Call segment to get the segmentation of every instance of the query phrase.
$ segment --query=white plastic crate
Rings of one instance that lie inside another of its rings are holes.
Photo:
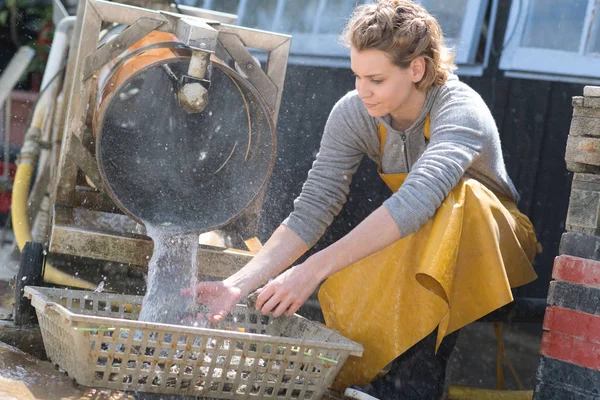
[[[226,319],[211,329],[137,321],[143,297],[127,295],[37,287],[25,287],[25,295],[31,299],[36,311],[48,357],[81,385],[132,391],[187,395],[225,399],[320,399],[349,355],[362,356],[363,347],[323,325],[311,321],[299,316],[274,318],[238,304]]]

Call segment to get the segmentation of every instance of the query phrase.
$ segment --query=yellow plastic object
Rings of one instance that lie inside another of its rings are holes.
[[[12,194],[11,205],[11,210],[13,229],[19,250],[22,250],[25,244],[29,241],[33,241],[30,227],[27,207],[29,190],[34,170],[33,165],[28,161],[22,161],[18,164],[15,176]],[[57,269],[48,263],[46,263],[44,276],[43,279],[48,282],[68,286],[91,289],[97,287],[94,284],[74,277],[64,272]]]
[[[460,386],[451,386],[449,390],[449,395],[448,400],[531,400],[533,395],[533,391],[528,391],[522,390],[518,391],[500,390],[493,390],[473,388]]]
[[[418,231],[394,243],[386,248],[331,276],[321,287],[319,298],[327,324],[348,338],[363,345],[365,349],[363,358],[350,357],[336,378],[334,389],[341,390],[352,384],[362,385],[372,380],[389,363],[437,328],[437,347],[445,336],[512,301],[511,287],[521,286],[535,279],[536,275],[531,265],[537,249],[534,229],[528,218],[519,212],[513,200],[499,197],[474,179],[463,179],[448,195],[432,218]],[[381,177],[393,192],[397,191],[406,178],[406,174],[383,174],[380,170]],[[380,127],[380,140],[385,143],[385,129]]]
[[[253,238],[243,241],[249,250],[252,254],[257,254],[262,248],[263,247],[261,242],[260,241],[257,237],[253,237]]]
[[[493,323],[494,331],[498,345],[497,360],[496,364],[497,368],[497,373],[498,389],[504,389],[503,365],[502,360],[506,363],[506,365],[513,376],[520,390],[525,390],[524,386],[517,374],[511,362],[505,349],[504,344],[502,339],[502,335],[503,323]]]

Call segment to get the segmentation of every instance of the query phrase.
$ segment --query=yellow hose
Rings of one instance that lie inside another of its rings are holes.
[[[19,250],[22,250],[26,242],[32,241],[27,206],[28,195],[34,168],[29,162],[21,162],[17,167],[13,185],[11,204],[11,210],[13,229]]]
[[[448,400],[531,400],[533,396],[533,391],[519,390],[519,391],[483,389],[460,386],[450,386]]]
[[[28,196],[34,169],[33,163],[29,159],[25,158],[20,160],[17,168],[13,186],[11,205],[12,223],[15,236],[19,250],[21,251],[26,243],[33,240],[30,228],[28,212]],[[44,281],[65,286],[69,286],[88,289],[92,289],[97,288],[95,284],[74,277],[54,267],[50,264],[46,262],[44,276]]]

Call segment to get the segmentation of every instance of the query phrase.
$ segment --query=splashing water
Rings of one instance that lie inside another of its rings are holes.
[[[97,287],[97,288],[93,290],[95,291],[93,292],[100,293],[103,291],[105,283],[105,281],[101,281]]]
[[[197,281],[198,234],[173,235],[167,231],[146,224],[147,234],[154,240],[154,250],[148,266],[147,288],[139,319],[140,321],[166,323],[170,324],[198,326],[195,316],[196,305],[195,301],[196,297],[195,289]],[[184,296],[181,290],[192,288],[192,297]]]

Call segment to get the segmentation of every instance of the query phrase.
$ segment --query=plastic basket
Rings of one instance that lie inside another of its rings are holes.
[[[319,399],[337,374],[349,355],[362,356],[363,347],[328,328],[299,316],[274,318],[241,305],[236,306],[230,315],[212,329],[136,321],[143,297],[137,296],[36,287],[25,287],[25,295],[31,299],[36,310],[47,356],[81,385],[123,390],[185,395],[223,399]]]

